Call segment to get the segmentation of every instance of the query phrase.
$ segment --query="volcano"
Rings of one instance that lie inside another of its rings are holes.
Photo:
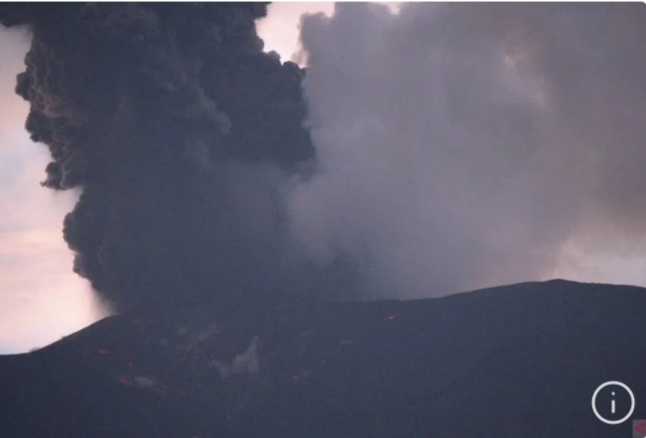
[[[620,380],[635,393],[636,405],[632,419],[646,418],[646,381],[645,376],[646,350],[645,289],[554,280],[493,288],[439,298],[405,301],[337,302],[284,301],[261,307],[242,307],[224,312],[186,310],[164,315],[127,313],[107,318],[44,348],[27,354],[0,357],[0,434],[5,437],[121,436],[218,437],[449,437],[468,436],[503,437],[624,437],[630,435],[631,421],[609,426],[595,417],[590,402],[595,389],[606,381]]]

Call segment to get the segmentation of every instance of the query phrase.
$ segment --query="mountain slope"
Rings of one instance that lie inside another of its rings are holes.
[[[198,310],[160,316],[126,314],[106,319],[34,353],[0,357],[0,435],[10,437],[34,436],[311,437],[440,437],[461,436],[510,437],[630,437],[630,421],[613,427],[602,423],[593,415],[590,400],[595,389],[604,381],[619,380],[631,387],[638,402],[632,418],[646,418],[646,349],[645,290],[637,287],[582,284],[558,280],[542,283],[527,283],[426,300],[330,303],[292,302],[258,308],[245,308],[210,314]]]

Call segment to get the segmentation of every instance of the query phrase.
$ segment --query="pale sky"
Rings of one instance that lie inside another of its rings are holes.
[[[48,159],[48,151],[43,145],[33,144],[24,128],[29,105],[14,93],[15,75],[23,69],[23,58],[29,46],[30,37],[25,30],[8,30],[0,26],[0,56],[5,62],[0,70],[0,97],[2,104],[0,111],[0,231],[0,353],[19,352],[47,344],[96,320],[101,314],[86,283],[71,271],[72,255],[62,237],[62,219],[74,204],[77,193],[55,193],[40,186]]]
[[[72,192],[56,193],[39,185],[45,174],[44,169],[48,161],[48,153],[44,145],[32,143],[23,127],[28,107],[13,91],[16,74],[23,70],[23,59],[31,41],[26,30],[14,29],[8,30],[0,26],[0,56],[4,63],[0,69],[0,190],[0,353],[21,352],[50,343],[103,317],[107,313],[96,301],[87,283],[72,272],[72,256],[62,237],[62,224],[65,214],[72,209],[78,194]],[[560,277],[581,281],[632,284],[646,286],[646,274],[643,268],[646,258],[643,251],[635,251],[627,258],[605,253],[602,248],[582,248],[580,243],[570,242],[563,246],[560,265],[553,273],[546,273],[545,278]],[[299,17],[304,13],[322,12],[332,15],[334,8],[333,3],[275,3],[270,5],[268,18],[259,23],[259,33],[265,41],[265,50],[276,50],[284,60],[299,60]]]

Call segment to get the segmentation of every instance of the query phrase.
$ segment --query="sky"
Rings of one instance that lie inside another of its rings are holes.
[[[642,164],[646,164],[642,136],[646,118],[644,89],[635,84],[643,71],[643,33],[632,34],[624,11],[611,14],[591,8],[580,21],[581,10],[535,10],[529,23],[526,10],[455,8],[447,12],[428,5],[335,5],[331,3],[274,3],[257,27],[267,50],[276,50],[283,60],[294,60],[310,68],[304,87],[310,107],[309,121],[320,164],[319,174],[293,187],[286,194],[292,234],[307,255],[325,264],[339,250],[358,258],[378,297],[419,298],[513,282],[561,277],[580,281],[646,285],[646,245],[643,227]],[[15,75],[22,70],[31,37],[25,29],[0,29],[0,54],[5,62],[0,70],[0,273],[0,353],[22,352],[52,342],[107,315],[85,280],[72,273],[72,256],[62,238],[62,220],[77,200],[78,193],[49,191],[39,185],[49,158],[45,146],[32,143],[23,127],[28,107],[14,92]],[[607,20],[605,33],[591,25],[601,19]],[[319,13],[301,22],[302,13]]]
[[[39,183],[43,178],[43,169],[49,161],[47,149],[32,142],[23,127],[29,105],[13,92],[16,74],[23,70],[23,59],[31,41],[26,30],[8,30],[0,26],[0,55],[5,61],[0,71],[0,166],[0,352],[18,352],[45,345],[100,318],[103,314],[86,284],[71,271],[72,255],[62,237],[62,219],[72,207],[78,194],[72,193],[56,193],[41,187]]]

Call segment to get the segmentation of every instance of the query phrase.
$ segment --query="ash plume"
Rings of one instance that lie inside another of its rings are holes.
[[[311,15],[301,19],[302,50],[308,64],[304,87],[309,106],[308,120],[319,163],[317,175],[292,190],[289,206],[293,233],[309,254],[323,262],[340,250],[354,257],[370,284],[369,289],[387,296],[414,297],[438,295],[513,282],[544,279],[559,268],[568,245],[575,245],[582,254],[597,253],[631,257],[646,252],[643,236],[646,232],[646,80],[646,6],[637,4],[403,4],[397,14],[380,4],[338,4],[331,16]]]
[[[305,110],[300,88],[303,72],[295,63],[281,63],[277,55],[264,53],[255,29],[255,20],[266,15],[266,4],[133,3],[121,4],[95,3],[43,4],[3,4],[0,8],[0,22],[6,26],[29,25],[34,39],[25,60],[26,70],[17,77],[16,92],[31,104],[26,126],[33,140],[47,144],[52,156],[43,185],[56,190],[82,188],[79,201],[64,221],[64,238],[75,253],[74,271],[90,281],[94,289],[120,309],[194,306],[265,297],[284,286],[292,270],[284,236],[280,186],[301,163],[315,156],[308,133],[302,126]]]
[[[504,283],[546,278],[558,268],[565,247],[574,242],[582,252],[605,251],[619,256],[643,252],[646,215],[644,194],[646,158],[645,8],[639,4],[403,4],[397,13],[377,4],[337,4],[333,16],[315,15],[302,18],[301,41],[308,72],[263,50],[254,22],[266,14],[265,4],[78,4],[7,4],[0,7],[0,24],[30,26],[34,40],[15,90],[32,105],[26,125],[34,140],[47,144],[52,156],[43,185],[57,190],[81,188],[81,199],[65,220],[64,237],[76,255],[75,268],[103,296],[121,308],[169,308],[244,301],[260,302],[285,291],[339,297],[415,297],[444,294]]]

